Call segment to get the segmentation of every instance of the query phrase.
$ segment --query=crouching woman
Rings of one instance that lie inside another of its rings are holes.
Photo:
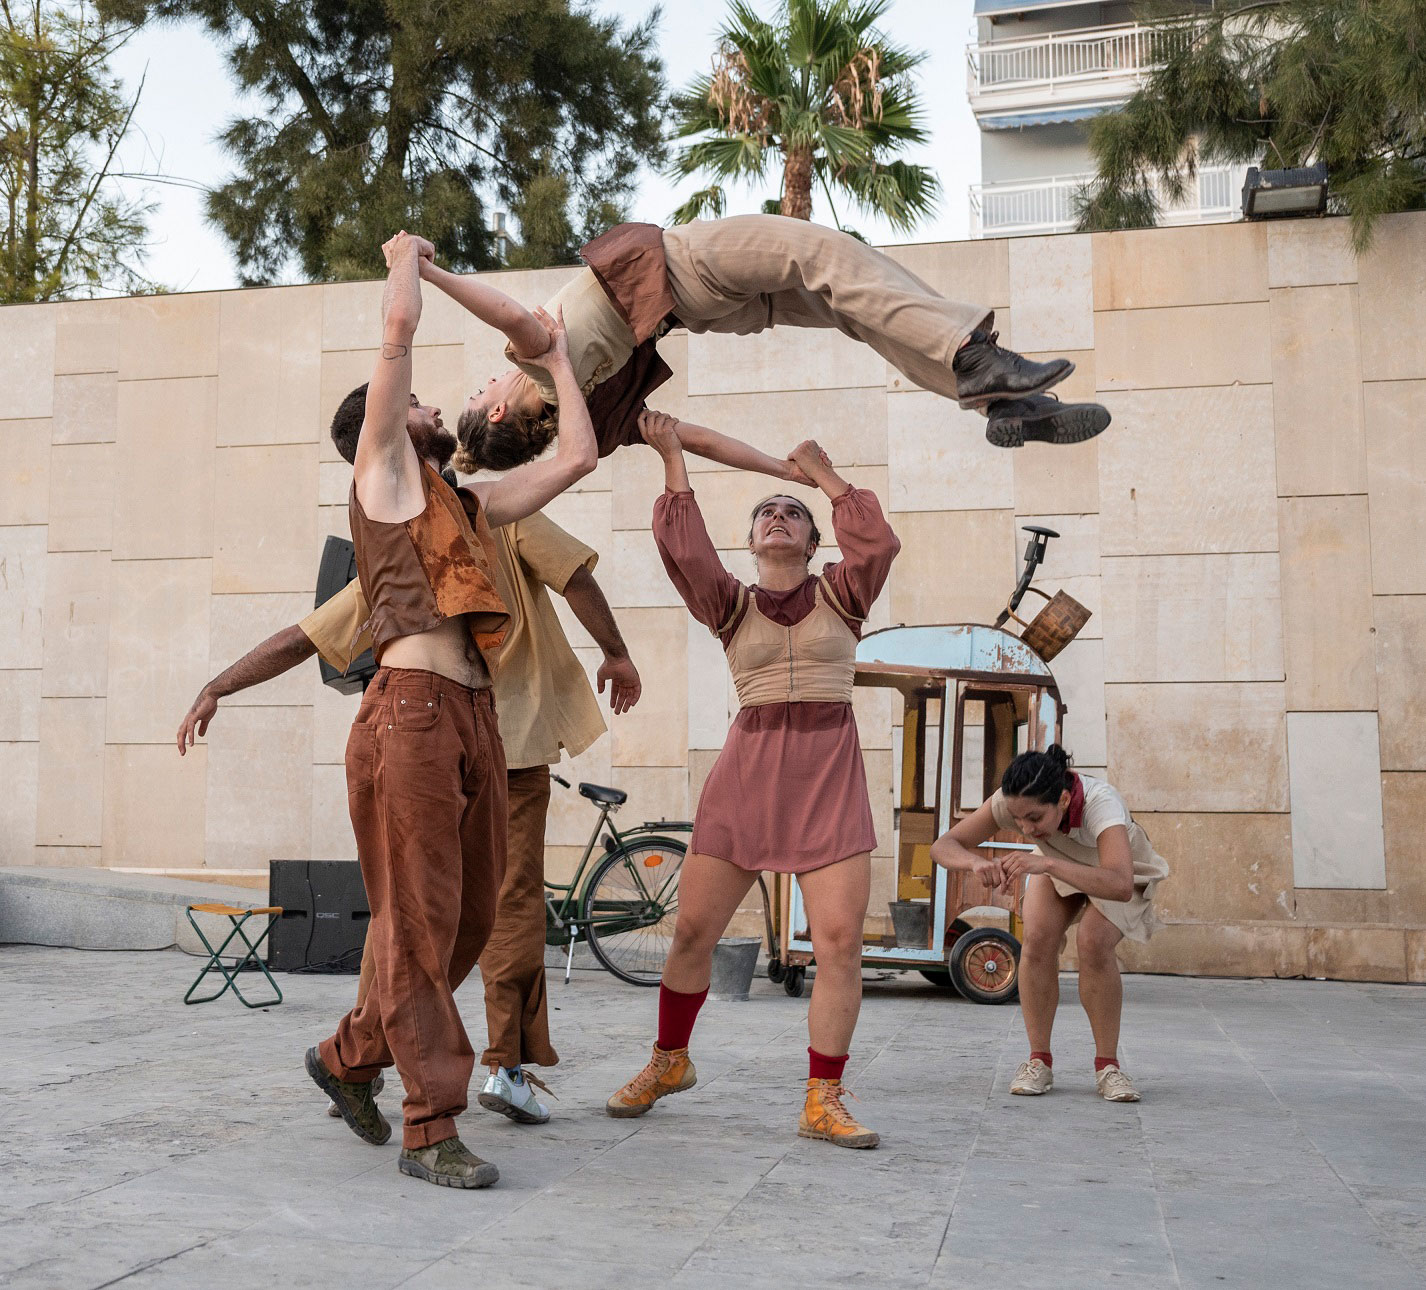
[[[1052,744],[1047,750],[1022,753],[1007,768],[998,792],[934,843],[931,858],[946,868],[973,871],[990,886],[1005,889],[1026,881],[1023,905],[1024,937],[1020,961],[1020,1000],[1031,1052],[1012,1080],[1011,1093],[1032,1096],[1048,1093],[1053,1086],[1051,1034],[1059,1001],[1058,955],[1069,928],[1077,922],[1078,991],[1094,1037],[1096,1083],[1099,1094],[1108,1101],[1135,1102],[1140,1095],[1117,1059],[1124,991],[1116,951],[1122,938],[1146,942],[1157,928],[1152,901],[1154,887],[1169,871],[1116,789],[1103,780],[1075,772],[1064,749]],[[1000,830],[1015,830],[1037,845],[1038,853],[1015,853],[1008,859],[977,849]]]

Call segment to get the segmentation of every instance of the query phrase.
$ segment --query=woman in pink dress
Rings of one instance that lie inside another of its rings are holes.
[[[745,586],[724,568],[706,530],[686,473],[680,436],[684,424],[661,413],[645,412],[640,431],[665,462],[666,490],[654,505],[653,532],[668,573],[694,617],[721,638],[742,706],[701,795],[689,854],[681,868],[678,922],[661,983],[658,1038],[649,1065],[607,1102],[609,1115],[642,1116],[661,1097],[691,1088],[696,1081],[687,1045],[710,982],[713,948],[761,871],[796,873],[806,908],[818,969],[809,1011],[810,1067],[799,1135],[850,1147],[875,1147],[879,1136],[857,1123],[843,1105],[841,1079],[861,999],[861,951],[875,834],[851,697],[860,627],[885,582],[899,546],[874,494],[847,484],[815,442],[802,443],[789,460],[832,500],[833,529],[844,558],[814,577],[807,566],[821,539],[809,509],[794,497],[774,495],[754,508],[748,542],[759,572],[756,586]]]

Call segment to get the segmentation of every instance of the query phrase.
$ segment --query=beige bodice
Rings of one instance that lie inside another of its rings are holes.
[[[728,645],[726,655],[742,708],[785,702],[852,702],[857,638],[843,614],[835,606],[835,600],[824,579],[819,579],[812,610],[805,618],[790,627],[774,623],[759,610],[755,596],[740,588],[740,605],[746,597],[747,610]]]

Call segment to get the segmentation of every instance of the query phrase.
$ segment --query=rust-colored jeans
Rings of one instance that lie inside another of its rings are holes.
[[[544,954],[545,928],[544,846],[551,786],[549,766],[508,771],[508,859],[494,928],[480,958],[489,1042],[481,1063],[498,1063],[507,1068],[523,1062],[544,1066],[556,1065],[559,1059],[550,1042]]]
[[[485,994],[488,1046],[481,1058],[482,1065],[497,1063],[509,1069],[517,1064],[558,1065],[559,1058],[549,1038],[548,1005],[544,959],[545,923],[544,850],[550,787],[549,767],[543,766],[507,771],[509,824],[505,878],[500,893],[495,925],[479,961]],[[365,1000],[376,977],[372,939],[368,938],[363,954],[357,999],[359,1005]]]
[[[474,967],[492,928],[505,866],[507,802],[505,765],[491,692],[469,690],[433,672],[382,668],[368,688],[348,741],[346,758],[349,804],[371,915],[368,932],[376,976],[369,993],[320,1047],[321,1060],[337,1077],[363,1083],[394,1063],[405,1082],[403,1145],[424,1147],[456,1135],[455,1118],[464,1111],[475,1056],[455,1003],[454,991]]]

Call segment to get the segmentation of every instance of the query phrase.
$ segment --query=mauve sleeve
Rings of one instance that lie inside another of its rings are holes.
[[[740,583],[724,567],[710,538],[693,492],[664,492],[654,503],[652,531],[667,573],[693,617],[715,632],[726,626],[735,606]]]
[[[900,549],[900,541],[890,527],[873,492],[850,486],[832,502],[832,525],[843,559],[824,571],[842,607],[857,618],[865,618],[885,585],[892,562]]]

